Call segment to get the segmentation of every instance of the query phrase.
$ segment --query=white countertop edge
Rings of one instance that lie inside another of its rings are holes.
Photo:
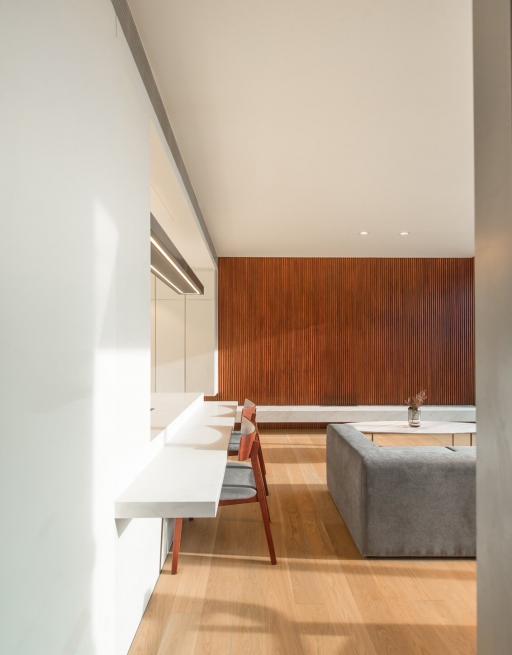
[[[183,503],[175,502],[160,502],[150,504],[146,502],[139,503],[132,501],[126,501],[118,500],[115,504],[115,519],[122,519],[147,518],[166,518],[170,519],[177,518],[213,518],[217,515],[218,507],[218,502],[214,503],[209,501],[199,501]]]

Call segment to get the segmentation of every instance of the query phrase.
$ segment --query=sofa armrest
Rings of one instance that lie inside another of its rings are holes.
[[[356,430],[351,426],[340,424],[328,425],[327,432],[326,456],[327,464],[327,487],[336,505],[360,552],[365,553],[367,546],[367,492],[366,469],[363,456],[367,442],[369,450],[376,447],[368,441]]]

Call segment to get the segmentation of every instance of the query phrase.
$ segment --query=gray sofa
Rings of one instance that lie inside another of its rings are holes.
[[[327,484],[330,493],[361,554],[370,557],[474,557],[476,553],[476,500],[475,495],[476,448],[410,447],[382,448],[374,444],[350,425],[332,424],[327,428]]]

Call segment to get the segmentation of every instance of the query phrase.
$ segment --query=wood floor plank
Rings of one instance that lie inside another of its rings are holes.
[[[271,567],[258,505],[223,507],[217,519],[185,522],[179,574],[170,576],[170,562],[166,563],[131,648],[130,655],[262,655],[440,655],[470,655],[476,652],[476,566],[473,560],[364,560],[359,554],[342,519],[328,493],[325,480],[325,432],[274,431],[262,437],[271,494],[269,500],[278,565]],[[386,435],[380,445],[445,445],[445,437],[405,439]]]

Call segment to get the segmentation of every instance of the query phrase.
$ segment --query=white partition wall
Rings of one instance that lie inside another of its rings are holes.
[[[2,62],[0,176],[3,185],[0,195],[0,286],[2,313],[0,324],[0,389],[1,571],[0,652],[12,655],[117,655],[126,654],[159,573],[161,521],[157,519],[115,521],[114,500],[154,454],[149,425],[151,377],[185,379],[184,298],[160,312],[175,340],[164,344],[164,368],[151,361],[151,313],[157,318],[159,299],[152,302],[149,267],[149,228],[151,180],[150,141],[158,131],[150,128],[155,116],[110,0],[31,2],[21,0],[2,4],[0,54]],[[196,225],[192,222],[184,255],[205,249]],[[173,169],[175,188],[184,190]]]
[[[475,0],[474,5],[475,93],[476,271],[476,352],[478,426],[477,501],[478,607],[478,654],[503,655],[512,651],[512,592],[510,559],[512,550],[512,429],[510,406],[512,391],[512,84],[512,58],[511,5],[509,0]]]
[[[112,502],[149,452],[150,359],[149,194],[149,128],[151,108],[124,37],[117,27],[112,5],[106,1],[33,3],[21,1],[2,5],[2,94],[9,102],[1,102],[2,131],[0,212],[2,227],[0,266],[2,285],[1,359],[2,387],[1,435],[2,595],[0,652],[12,655],[71,653],[78,655],[126,653],[158,574],[160,521],[115,523]]]

